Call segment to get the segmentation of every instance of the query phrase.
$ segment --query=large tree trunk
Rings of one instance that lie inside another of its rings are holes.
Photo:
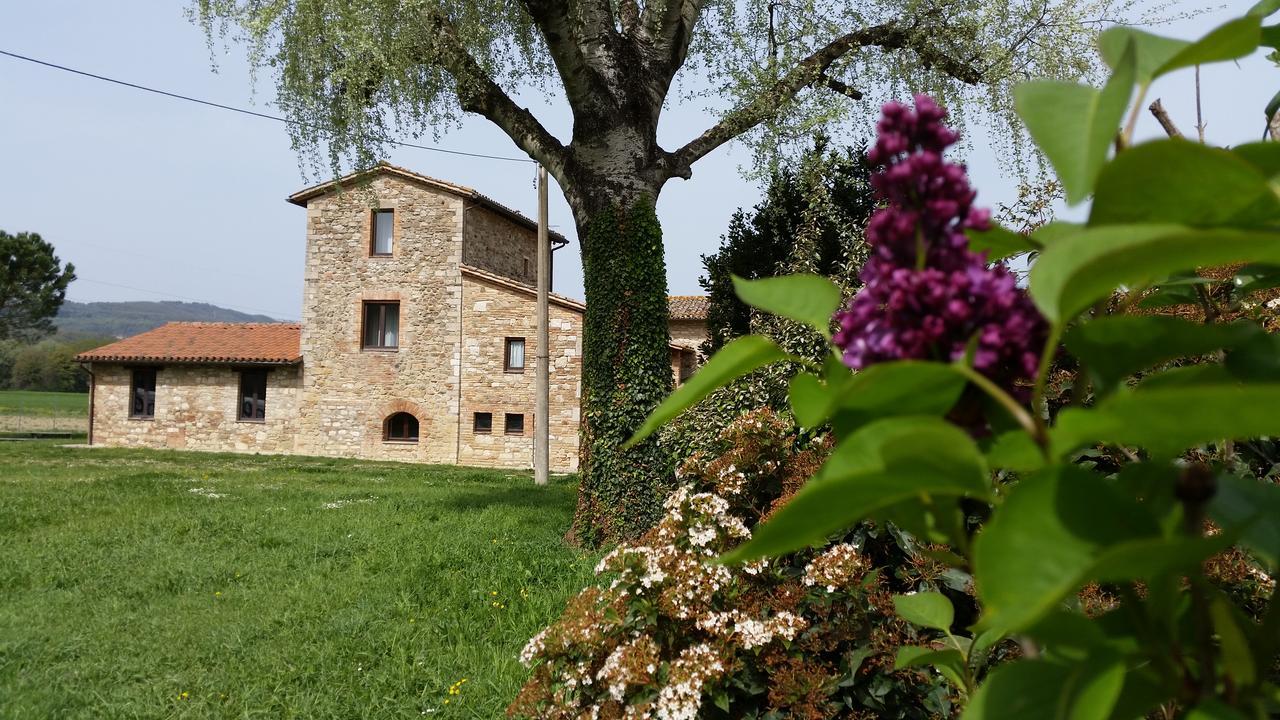
[[[582,255],[587,306],[584,326],[582,380],[581,482],[573,533],[579,542],[593,546],[636,537],[657,522],[672,481],[672,460],[653,438],[626,452],[619,448],[641,424],[647,415],[671,390],[666,273],[661,230],[653,205],[661,182],[651,182],[633,171],[576,183],[575,213]]]

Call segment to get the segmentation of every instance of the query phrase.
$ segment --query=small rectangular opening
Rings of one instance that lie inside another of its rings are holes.
[[[363,309],[362,347],[368,349],[394,349],[398,348],[399,328],[399,302],[365,302]]]
[[[394,210],[373,210],[372,232],[370,254],[374,256],[389,256],[393,254]]]
[[[244,370],[240,372],[240,400],[237,417],[241,421],[250,421],[265,422],[266,391],[267,387],[267,371],[260,369]]]
[[[129,417],[139,419],[153,419],[155,412],[156,386],[156,370],[152,368],[137,368],[132,371],[131,382]]]
[[[473,434],[490,434],[492,431],[492,413],[488,412],[476,412],[473,416]]]
[[[523,373],[525,366],[525,339],[521,337],[508,337],[505,339],[504,362],[504,371],[510,372]]]
[[[524,414],[506,413],[505,418],[504,433],[507,435],[524,435]]]

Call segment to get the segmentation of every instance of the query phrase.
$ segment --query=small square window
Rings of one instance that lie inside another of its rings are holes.
[[[376,256],[389,256],[393,254],[394,210],[374,210],[373,214],[372,231],[370,254]]]
[[[490,434],[492,431],[492,413],[488,412],[476,412],[473,416],[473,434]]]
[[[376,349],[394,349],[398,348],[399,302],[365,302],[363,311],[362,347]]]
[[[504,363],[504,370],[507,372],[523,372],[525,367],[525,338],[509,337],[505,340]]]
[[[245,370],[240,372],[240,400],[237,419],[241,421],[265,421],[265,414],[267,379],[267,371],[260,370]]]
[[[132,371],[130,397],[129,417],[141,419],[153,419],[155,412],[156,386],[156,370],[152,368],[139,368]]]
[[[507,435],[524,435],[524,414],[506,413],[505,418],[504,433]]]

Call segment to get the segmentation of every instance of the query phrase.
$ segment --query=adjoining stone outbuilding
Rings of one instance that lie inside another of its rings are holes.
[[[533,366],[536,355],[535,222],[473,190],[386,165],[304,190],[288,198],[308,211],[302,324],[174,323],[79,355],[93,375],[89,442],[94,444],[226,451],[291,453],[513,468],[530,468],[533,454]],[[550,451],[552,471],[577,469],[583,304],[552,294],[550,312]],[[678,381],[697,363],[697,298],[672,298],[672,372]],[[553,233],[553,250],[568,243]],[[701,337],[706,334],[703,304]]]

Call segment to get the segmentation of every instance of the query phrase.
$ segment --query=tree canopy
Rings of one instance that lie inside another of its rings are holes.
[[[0,340],[17,337],[31,337],[50,333],[53,328],[52,320],[65,299],[66,288],[75,277],[74,267],[70,262],[63,265],[55,253],[53,246],[35,233],[22,232],[12,235],[0,229]]]

